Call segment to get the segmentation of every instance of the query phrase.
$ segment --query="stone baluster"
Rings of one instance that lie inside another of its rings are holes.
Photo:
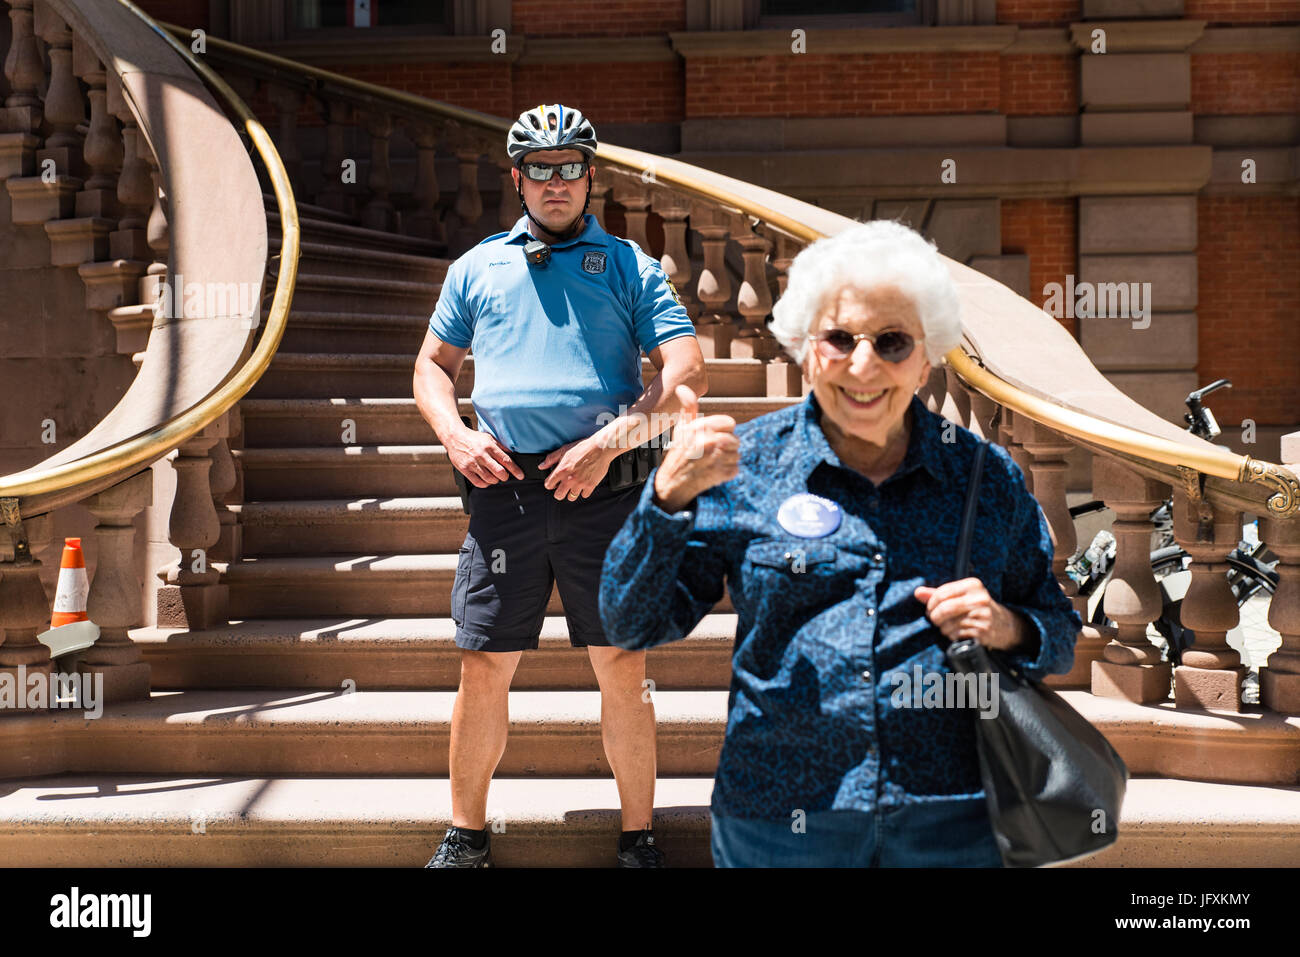
[[[1006,441],[1002,443],[1012,458],[1021,469],[1025,478],[1026,486],[1032,494],[1035,490],[1031,466],[1032,456],[1022,447],[1029,428],[1033,426],[1033,421],[1023,414],[1007,408],[1005,412],[1009,423],[1009,433]]]
[[[766,365],[766,394],[770,397],[790,397],[802,395],[807,389],[800,367],[782,347]],[[778,287],[778,299],[783,295],[788,281],[788,271],[797,250],[798,243],[786,234],[768,228],[767,231],[774,244],[775,253],[770,262],[776,274]]]
[[[18,151],[16,161],[12,153],[9,167],[21,166],[25,175],[12,175],[5,184],[11,200],[11,221],[16,225],[39,225],[73,215],[76,191],[81,188],[82,138],[76,127],[86,119],[79,85],[72,73],[71,53],[72,35],[68,27],[48,3],[38,4],[29,18],[20,4],[11,5],[14,34],[6,73],[12,60],[15,73],[10,79],[24,84],[8,99],[38,97],[46,79],[36,36],[46,40],[51,68],[42,108],[31,107],[6,110],[11,122],[20,126],[30,120],[38,123],[29,132],[50,134],[43,144],[32,142],[34,162],[27,163],[26,137],[6,145]],[[30,59],[34,52],[35,64]]]
[[[117,228],[109,234],[109,263],[83,264],[79,269],[87,288],[87,307],[93,309],[106,309],[116,331],[118,353],[131,355],[145,349],[153,318],[151,298],[141,299],[141,282],[153,257],[148,242],[148,218],[156,195],[147,157],[151,155],[147,142],[126,99],[118,75],[110,70],[107,74],[107,109],[122,122],[123,162],[116,186],[116,199],[121,218],[117,222]]]
[[[967,427],[974,433],[992,442],[996,442],[998,429],[993,423],[998,410],[997,403],[977,390],[971,388],[967,391],[970,408],[970,417]]]
[[[346,152],[345,140],[347,128],[354,123],[353,106],[341,100],[325,100],[326,125],[325,134],[325,147],[321,165],[321,188],[316,197],[316,204],[325,208],[346,213],[351,211],[350,195],[344,184]],[[355,183],[355,165],[351,171]]]
[[[40,52],[32,27],[31,0],[10,0],[9,16],[11,41],[5,57],[4,70],[8,85],[8,94],[0,111],[0,179],[31,177],[35,171],[35,152],[40,143],[38,132],[42,124],[43,110],[38,91],[44,75]]]
[[[513,166],[508,159],[497,160],[500,182],[497,223],[500,231],[507,231],[512,229],[522,212],[512,174]]]
[[[725,265],[725,251],[730,229],[721,213],[709,204],[702,201],[692,201],[691,221],[695,231],[700,235],[704,261],[696,284],[695,295],[702,307],[697,324],[697,336],[705,358],[730,358],[734,328],[731,317],[725,310],[732,293],[730,277]]]
[[[436,160],[437,132],[431,124],[409,120],[404,129],[417,148],[417,160],[416,179],[413,191],[415,210],[405,223],[407,234],[439,242],[445,241],[445,234],[438,207],[441,194],[437,175]]]
[[[267,86],[267,99],[276,112],[279,132],[275,138],[275,145],[295,194],[299,194],[301,190],[302,155],[298,135],[298,123],[299,115],[304,99],[300,90],[273,83]]]
[[[1090,688],[1093,662],[1101,660],[1110,635],[1103,635],[1095,628],[1088,625],[1088,598],[1080,595],[1078,584],[1066,574],[1065,567],[1079,547],[1074,520],[1070,514],[1066,491],[1068,468],[1066,457],[1074,445],[1064,436],[1039,423],[1025,419],[1029,422],[1022,445],[1030,457],[1029,467],[1033,482],[1033,493],[1046,519],[1053,547],[1052,570],[1058,582],[1085,625],[1076,640],[1073,666],[1067,674],[1051,676],[1053,687]]]
[[[1277,556],[1278,584],[1270,603],[1267,623],[1281,635],[1281,643],[1260,669],[1260,704],[1277,712],[1288,714],[1300,714],[1300,522],[1264,517],[1260,523],[1261,536]],[[1295,461],[1291,457],[1283,461]]]
[[[1162,613],[1161,594],[1151,569],[1150,548],[1153,529],[1149,514],[1164,500],[1167,486],[1138,474],[1116,460],[1099,454],[1093,456],[1093,493],[1117,513],[1112,529],[1117,541],[1116,562],[1104,595],[1104,614],[1117,623],[1115,637],[1103,648],[1103,660],[1092,662],[1092,694],[1120,698],[1139,703],[1164,701],[1170,696],[1171,664],[1161,660],[1160,650],[1147,638],[1147,626]]]
[[[159,575],[166,583],[158,592],[158,625],[165,627],[205,628],[227,619],[228,587],[220,582],[219,570],[213,567],[211,549],[220,539],[221,527],[214,503],[211,476],[213,461],[210,452],[219,439],[226,437],[226,421],[224,415],[179,447],[172,462],[176,480],[176,490],[170,514],[169,541],[181,551],[177,562],[160,570]]]
[[[73,71],[72,56],[72,31],[50,4],[42,2],[35,6],[35,31],[46,42],[49,61],[49,84],[44,97],[45,120],[51,130],[43,149],[37,155],[38,168],[46,158],[54,160],[56,174],[81,178],[84,174],[83,151],[83,137],[77,128],[86,123],[85,104],[80,87]]]
[[[625,227],[624,233],[626,238],[637,244],[646,254],[650,255],[650,245],[646,231],[650,193],[648,186],[640,182],[639,178],[623,176],[619,176],[614,180],[613,199],[624,209]]]
[[[87,616],[100,627],[100,634],[94,645],[83,654],[78,670],[84,675],[102,676],[103,685],[101,699],[106,702],[147,699],[150,692],[150,667],[142,659],[141,649],[129,638],[128,629],[142,623],[141,586],[135,562],[135,516],[152,502],[153,472],[147,470],[87,499],[83,503],[95,517],[96,565],[87,600]]]
[[[239,502],[231,496],[237,485],[237,471],[235,462],[230,450],[230,437],[238,434],[242,426],[242,418],[237,404],[223,416],[224,421],[221,430],[226,434],[214,444],[210,453],[212,464],[210,475],[210,486],[220,526],[218,540],[209,551],[209,556],[212,560],[227,562],[238,560],[242,552],[242,542],[237,514],[226,506]]]
[[[72,47],[72,71],[87,83],[90,108],[90,119],[82,149],[83,169],[89,173],[83,187],[74,197],[74,217],[47,222],[44,226],[51,243],[51,262],[55,265],[77,265],[103,263],[100,270],[88,273],[93,281],[107,270],[110,291],[116,291],[117,271],[106,261],[110,251],[109,236],[115,226],[119,211],[116,194],[117,180],[124,156],[116,122],[107,107],[106,71],[93,50],[80,36],[74,36]]]
[[[183,316],[184,289],[169,289],[167,284],[168,262],[170,246],[170,230],[166,211],[168,200],[164,187],[161,173],[151,153],[145,150],[145,159],[149,166],[152,185],[152,203],[146,226],[146,241],[152,257],[139,284],[139,302],[146,304],[153,304],[158,314],[173,317]]]
[[[35,150],[41,141],[38,135],[44,119],[40,91],[45,78],[42,54],[34,29],[33,0],[8,0],[11,25],[11,40],[4,64],[4,71],[10,91],[5,100],[3,114],[3,130],[10,135],[0,138],[0,156],[3,160],[3,178],[30,176],[35,172]]]
[[[593,182],[589,206],[589,210],[603,229],[606,229],[605,217],[606,195],[613,188],[613,178],[606,168],[595,164]]]
[[[13,688],[20,689],[33,674],[40,674],[47,683],[51,668],[50,650],[36,638],[50,627],[51,606],[40,577],[42,564],[32,553],[49,542],[53,532],[53,518],[49,514],[22,520],[22,535],[17,530],[18,514],[16,504],[0,501],[0,528],[8,530],[8,535],[0,535],[0,675],[8,675]],[[13,706],[27,701],[25,693]]]
[[[749,358],[767,362],[777,355],[780,346],[767,331],[765,321],[771,310],[773,302],[767,277],[767,257],[772,245],[767,238],[755,232],[748,215],[740,214],[731,218],[731,233],[741,248],[743,267],[743,278],[737,293],[737,310],[744,322],[732,345],[731,356],[735,358]]]
[[[664,250],[660,260],[661,267],[677,293],[678,299],[692,321],[699,315],[700,305],[691,294],[689,284],[692,274],[692,267],[687,246],[687,219],[690,213],[690,202],[682,195],[659,187],[651,192],[651,209],[663,219],[664,239]]]
[[[479,160],[488,151],[484,144],[469,131],[457,124],[450,124],[451,138],[458,164],[459,180],[450,224],[448,230],[449,254],[454,257],[476,244],[480,238],[478,224],[483,214],[483,204],[479,184]]]
[[[371,151],[367,185],[370,197],[362,211],[362,223],[369,228],[387,232],[392,228],[394,217],[394,207],[390,197],[392,178],[390,158],[391,135],[393,126],[392,116],[385,113],[372,113],[366,119],[366,130],[370,138]]]
[[[1182,653],[1182,665],[1174,669],[1174,696],[1178,708],[1240,711],[1243,681],[1248,669],[1242,664],[1239,653],[1227,645],[1226,635],[1239,621],[1238,607],[1227,578],[1227,556],[1236,546],[1241,536],[1241,512],[1190,499],[1187,488],[1176,488],[1173,499],[1173,527],[1175,539],[1192,557],[1190,583],[1180,608],[1180,623],[1195,633],[1194,644]]]
[[[970,420],[970,408],[969,399],[965,389],[955,371],[945,363],[933,368],[943,371],[943,377],[940,397],[940,412],[945,418],[966,428]],[[915,349],[924,349],[923,343],[916,343]]]
[[[73,42],[73,71],[87,83],[90,117],[83,154],[90,175],[76,199],[76,215],[116,219],[121,213],[117,200],[116,191],[125,156],[122,138],[115,119],[108,106],[107,74],[104,66],[87,43],[78,35]]]

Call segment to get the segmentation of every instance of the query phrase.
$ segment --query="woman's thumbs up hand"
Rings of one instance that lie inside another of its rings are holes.
[[[655,503],[669,513],[681,510],[702,492],[737,476],[739,469],[739,442],[734,433],[736,423],[732,417],[725,415],[700,416],[698,396],[688,387],[680,384],[674,392],[681,406],[680,418],[674,429],[667,454],[655,474],[654,485]]]

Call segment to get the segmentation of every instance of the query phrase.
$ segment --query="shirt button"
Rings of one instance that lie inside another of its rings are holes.
[[[884,555],[878,552],[873,556],[873,560],[877,563],[883,563],[884,559]]]
[[[871,673],[868,669],[862,672],[862,678],[867,681],[871,681]]]
[[[875,608],[868,608],[866,613],[868,617],[874,617],[875,613]]]

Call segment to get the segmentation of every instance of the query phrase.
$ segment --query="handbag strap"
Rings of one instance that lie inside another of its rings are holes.
[[[987,442],[980,442],[976,448],[963,512],[954,565],[953,581],[967,577],[972,536],[974,529],[977,507],[978,494],[987,446]]]

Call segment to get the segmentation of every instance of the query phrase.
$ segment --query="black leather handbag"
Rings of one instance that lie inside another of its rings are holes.
[[[1114,843],[1128,778],[1126,765],[1104,736],[1054,690],[1028,678],[999,651],[967,638],[952,643],[941,637],[949,666],[958,674],[989,674],[999,697],[997,717],[985,718],[974,714],[981,775],[993,829],[1005,867],[1033,867],[1063,863],[1093,855]],[[963,515],[954,580],[966,577],[980,481],[987,446],[982,443],[977,450]]]

